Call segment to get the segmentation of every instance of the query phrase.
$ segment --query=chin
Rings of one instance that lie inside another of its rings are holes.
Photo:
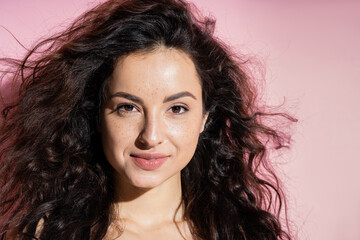
[[[137,188],[148,189],[154,188],[160,185],[164,182],[166,181],[166,180],[157,176],[138,176],[128,179],[131,181],[129,181],[132,186]]]
[[[174,183],[180,181],[180,172],[173,175],[168,176],[150,171],[145,174],[141,174],[134,176],[129,176],[130,184],[134,187],[144,189],[151,189],[169,184],[173,186]]]
[[[160,183],[156,181],[150,181],[150,182],[142,180],[134,180],[136,181],[131,181],[132,186],[137,187],[135,188],[150,189],[156,187],[159,185],[160,185]]]

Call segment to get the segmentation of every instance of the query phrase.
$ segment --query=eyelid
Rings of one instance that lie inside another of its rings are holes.
[[[121,110],[122,107],[127,106],[131,106],[138,111],[140,111],[137,105],[133,103],[125,102],[123,103],[117,104],[115,108],[114,112],[122,113],[123,114],[127,114],[132,113],[137,111],[127,111]]]
[[[178,115],[181,114],[182,114],[188,111],[189,111],[189,107],[185,104],[177,103],[178,104],[174,104],[168,109],[170,110],[175,107],[180,107],[184,109],[183,112],[179,113],[173,113]]]

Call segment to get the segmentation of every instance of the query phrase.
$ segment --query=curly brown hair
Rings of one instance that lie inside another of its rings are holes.
[[[213,36],[215,21],[209,18],[198,17],[195,7],[181,0],[110,0],[92,9],[81,16],[66,30],[38,43],[22,61],[2,59],[3,63],[12,66],[13,74],[6,74],[15,82],[20,82],[17,99],[3,107],[0,134],[1,149],[0,154],[0,213],[4,220],[0,227],[0,233],[4,237],[9,229],[15,229],[18,239],[53,239],[53,235],[60,239],[103,239],[113,219],[112,205],[115,200],[112,170],[103,153],[100,137],[97,128],[105,95],[105,86],[113,71],[117,59],[134,52],[145,51],[161,46],[178,49],[186,53],[193,60],[202,83],[204,108],[209,114],[205,129],[201,134],[196,151],[190,163],[181,172],[185,218],[188,222],[194,239],[290,239],[290,235],[281,222],[280,217],[285,199],[277,177],[272,169],[270,160],[267,156],[269,141],[278,149],[287,145],[289,138],[280,131],[267,126],[262,121],[263,117],[282,116],[291,121],[296,120],[285,114],[271,114],[259,108],[256,103],[256,88],[247,71],[247,61],[234,55],[227,46]],[[40,233],[35,233],[40,220],[43,226]]]

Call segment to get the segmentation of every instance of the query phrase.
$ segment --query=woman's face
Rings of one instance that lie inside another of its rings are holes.
[[[103,108],[100,129],[104,151],[107,159],[116,171],[121,180],[139,188],[152,188],[158,186],[170,179],[179,178],[181,170],[188,164],[194,153],[197,145],[199,135],[203,129],[207,116],[203,111],[201,84],[196,72],[193,62],[183,51],[161,47],[155,51],[147,53],[133,53],[119,60],[108,84],[108,99]]]

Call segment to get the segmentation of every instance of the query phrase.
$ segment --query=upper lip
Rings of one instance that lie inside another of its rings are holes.
[[[156,159],[168,157],[169,155],[161,153],[138,153],[134,154],[131,154],[132,157],[147,159]]]

